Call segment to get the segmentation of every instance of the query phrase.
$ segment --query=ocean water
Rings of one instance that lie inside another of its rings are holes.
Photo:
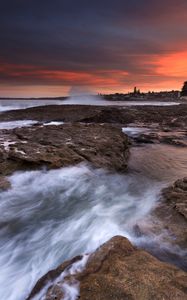
[[[29,120],[17,120],[19,121],[14,121],[0,122],[0,129],[8,129],[6,130],[17,128],[26,127],[31,126],[38,123],[37,121]]]
[[[145,106],[149,105],[158,106],[164,106],[179,105],[180,103],[176,101],[170,101],[166,102],[160,101],[107,101],[102,99],[97,96],[81,96],[77,97],[73,96],[66,100],[34,100],[0,100],[0,112],[2,112],[12,110],[23,109],[31,107],[50,105],[79,105],[77,104],[86,105],[97,105],[106,106],[110,105],[115,106]]]
[[[84,164],[50,171],[43,170],[22,172],[17,172],[10,176],[11,189],[0,193],[0,263],[1,267],[0,280],[0,300],[23,300],[27,297],[37,280],[48,271],[56,267],[65,260],[79,254],[89,253],[93,251],[100,245],[115,235],[127,236],[136,245],[142,245],[142,238],[137,237],[134,233],[134,226],[146,218],[154,208],[159,198],[161,189],[177,179],[185,176],[187,165],[187,154],[185,149],[162,145],[153,145],[134,148],[132,147],[128,173],[122,175],[101,169],[96,169],[89,165]],[[78,286],[73,286],[73,291],[66,286],[67,299],[76,299]],[[160,247],[164,246],[161,236],[156,237],[152,240],[144,236],[144,244],[149,244],[159,240]],[[149,222],[146,226],[152,226]]]
[[[63,101],[59,100],[23,100],[16,99],[14,100],[5,100],[1,99],[0,102],[0,112],[3,112],[11,110],[25,109],[25,108],[41,106],[50,105],[61,105]]]

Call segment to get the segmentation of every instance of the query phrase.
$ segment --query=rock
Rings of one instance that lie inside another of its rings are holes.
[[[169,205],[181,215],[183,216],[187,223],[187,177],[184,178],[176,181],[171,187],[167,188],[163,191],[164,198],[166,199],[168,205]]]
[[[162,239],[170,245],[170,250],[173,247],[178,250],[179,256],[183,257],[183,261],[179,263],[183,269],[187,270],[187,260],[186,256],[187,252],[187,177],[182,179],[178,180],[172,185],[162,191],[161,199],[160,200],[151,215],[149,219],[153,222],[150,228],[144,228],[144,225],[140,226],[141,231],[148,236],[152,234],[159,236],[163,235]],[[165,232],[167,234],[162,234]],[[180,253],[184,252],[184,254]]]
[[[56,282],[47,287],[43,300],[63,300],[63,284],[73,282],[79,281],[80,285],[80,292],[78,300],[122,300],[126,299],[137,300],[148,300],[152,299],[163,300],[182,300],[187,299],[187,273],[169,264],[161,262],[148,253],[135,247],[125,238],[120,236],[116,236],[95,251],[89,258],[85,268],[82,272],[70,275],[61,280],[59,276],[60,272],[70,268],[71,262],[62,265],[55,270],[51,271],[40,280],[36,285],[31,294],[26,300],[30,300],[48,284],[51,279],[54,283],[55,274],[58,278]]]
[[[78,105],[54,105],[38,107],[34,107],[26,109],[10,111],[1,113],[0,117],[0,121],[24,120],[26,119],[31,120],[35,120],[43,122],[54,121],[74,122],[97,123],[114,123],[118,124],[143,123],[147,126],[151,125],[156,123],[163,127],[176,128],[180,127],[185,129],[187,125],[187,113],[186,115],[187,107],[186,103],[181,105],[169,106],[135,106],[131,107],[123,106],[125,107],[109,106],[100,106]]]
[[[121,130],[110,125],[90,124],[85,124],[75,123],[73,124],[66,124],[58,126],[35,126],[2,131],[2,135],[4,138],[5,143],[0,145],[1,158],[0,163],[0,174],[6,175],[11,173],[16,170],[35,169],[42,166],[45,166],[50,169],[63,167],[76,164],[82,162],[88,162],[98,168],[102,167],[111,170],[122,171],[126,170],[129,154],[128,137],[121,132]]]
[[[10,188],[11,186],[11,185],[7,178],[6,178],[2,176],[0,176],[0,192],[2,190],[6,190]]]
[[[141,143],[139,144],[152,144],[156,142],[155,135],[154,138],[152,134],[141,134],[137,136],[132,138],[135,142],[135,145],[137,142],[137,144]]]
[[[135,145],[148,143],[149,144],[162,143],[177,146],[185,147],[187,146],[186,131],[184,131],[172,132],[172,130],[165,132],[167,131],[159,131],[159,129],[158,128],[157,132],[151,132],[139,134],[137,136],[131,137]]]
[[[77,256],[72,259],[63,263],[55,269],[48,272],[48,273],[38,280],[38,281],[28,297],[27,300],[30,300],[38,294],[41,290],[47,286],[49,282],[53,282],[66,270],[71,267],[71,265],[81,260],[82,258],[82,256]],[[48,289],[46,291],[48,295],[46,295],[46,299],[44,300],[50,300],[50,294],[52,289],[55,290],[57,297],[59,297],[59,291],[56,287],[56,285],[50,285]],[[62,289],[60,295],[61,297],[62,295]],[[52,297],[51,299],[56,299]],[[59,298],[55,298],[58,299],[60,299]]]

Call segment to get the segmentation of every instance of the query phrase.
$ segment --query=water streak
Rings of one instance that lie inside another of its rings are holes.
[[[141,244],[142,238],[134,235],[134,226],[146,218],[155,206],[159,198],[160,190],[166,185],[185,174],[187,165],[187,158],[185,149],[168,146],[159,145],[135,148],[131,149],[131,159],[129,163],[129,172],[123,175],[109,173],[101,169],[95,169],[87,165],[81,165],[49,171],[44,170],[24,172],[17,172],[9,177],[12,188],[0,193],[0,263],[1,267],[0,282],[0,300],[24,300],[31,290],[38,279],[50,270],[56,267],[62,262],[79,254],[90,253],[113,236],[118,235],[126,236],[135,244]],[[150,245],[152,241],[149,238],[143,242]]]

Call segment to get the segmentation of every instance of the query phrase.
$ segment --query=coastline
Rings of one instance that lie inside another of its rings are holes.
[[[187,118],[186,111],[187,105],[183,104],[175,106],[135,106],[131,107],[78,105],[57,105],[41,106],[7,111],[0,114],[0,126],[19,124],[13,129],[0,129],[1,135],[1,160],[0,165],[1,179],[0,186],[3,193],[11,193],[11,189],[20,190],[8,182],[10,174],[16,179],[17,174],[24,177],[27,171],[27,176],[35,176],[33,172],[41,172],[40,178],[47,176],[51,169],[64,173],[66,168],[74,166],[78,168],[80,163],[88,163],[92,169],[85,172],[92,178],[94,171],[99,178],[102,169],[108,170],[106,175],[111,177],[115,173],[117,177],[122,173],[128,179],[135,175],[140,180],[148,180],[140,175],[136,174],[136,161],[132,164],[132,154],[135,148],[135,153],[144,155],[145,164],[151,168],[149,163],[153,164],[154,153],[150,161],[145,151],[152,153],[154,149],[159,149],[159,144],[163,149],[161,155],[163,166],[165,158],[162,158],[164,151],[178,151],[185,154],[187,133]],[[165,191],[148,213],[147,218],[151,218],[155,222],[146,221],[145,215],[142,220],[133,221],[130,236],[130,242],[123,237],[115,237],[91,254],[90,258],[81,271],[74,271],[67,273],[63,266],[75,269],[74,261],[78,263],[82,255],[69,261],[66,261],[55,270],[50,272],[39,281],[28,299],[35,299],[35,290],[39,291],[38,285],[45,289],[44,299],[48,300],[65,298],[68,289],[73,289],[82,300],[91,297],[97,299],[102,295],[103,299],[114,299],[114,290],[119,289],[120,293],[116,295],[117,299],[128,297],[132,299],[137,299],[137,294],[142,287],[142,280],[145,280],[142,299],[148,299],[152,296],[162,299],[170,291],[169,297],[173,299],[183,299],[185,286],[186,276],[185,272],[187,265],[184,258],[187,250],[185,227],[187,223],[185,215],[186,203],[186,180],[179,177],[180,181],[176,182]],[[136,273],[137,261],[139,261],[140,269],[144,270],[141,275],[141,280],[136,280],[137,292],[126,287],[126,279],[132,286],[133,278],[141,272]],[[104,256],[108,270],[105,286],[99,284],[99,278],[104,276],[105,268],[102,262]],[[120,277],[111,274],[123,274],[128,271],[125,266],[129,268],[128,278],[123,278],[123,284]],[[132,251],[132,261],[129,255],[122,256],[122,248],[124,252]],[[152,191],[152,199],[154,184],[158,184],[155,177],[149,184],[153,184]],[[108,266],[117,263],[115,271]],[[148,270],[143,263],[149,261]],[[166,213],[168,212],[169,221],[165,221]],[[129,188],[134,184],[140,182],[132,181]],[[115,285],[111,284],[110,278],[115,281]],[[94,256],[99,261],[91,261]],[[55,281],[51,283],[51,273]],[[165,164],[170,163],[170,156]],[[101,274],[96,270],[101,267]],[[123,184],[119,182],[119,187],[125,184],[125,180]],[[97,284],[93,283],[93,275]],[[93,273],[90,267],[93,263]],[[151,276],[153,268],[155,275]],[[62,278],[58,281],[59,273]],[[129,165],[129,151],[131,160]],[[143,160],[139,157],[139,164]],[[163,281],[165,282],[164,289],[162,286]],[[158,279],[161,275],[162,282]],[[176,264],[177,268],[170,264]],[[159,242],[162,246],[160,250]],[[164,232],[164,236],[160,239]]]

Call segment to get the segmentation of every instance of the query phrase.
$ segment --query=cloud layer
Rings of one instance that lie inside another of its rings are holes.
[[[180,88],[187,75],[187,0],[172,0],[158,1],[148,0],[107,0],[98,1],[70,0],[42,0],[38,1],[8,0],[1,5],[0,14],[0,38],[1,42],[0,53],[0,85],[1,91],[0,96],[12,93],[26,95],[28,87],[32,87],[41,95],[61,94],[67,91],[69,87],[74,85],[91,87],[95,91],[101,92],[126,91],[137,85],[144,90],[155,89],[171,89]]]

